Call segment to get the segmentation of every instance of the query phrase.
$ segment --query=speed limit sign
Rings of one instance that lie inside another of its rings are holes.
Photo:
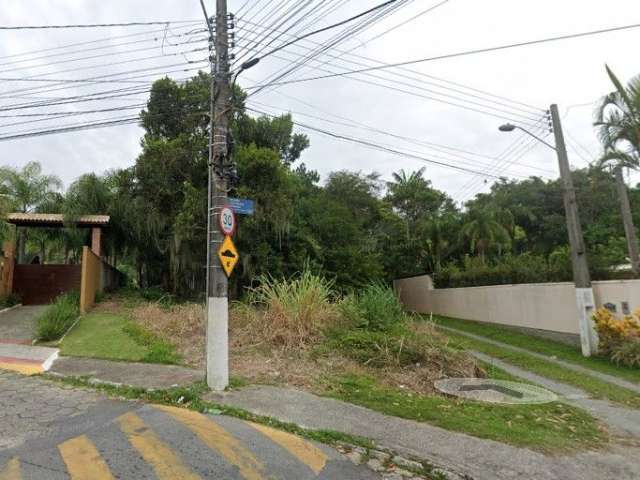
[[[233,210],[228,206],[224,206],[221,210],[219,218],[221,231],[226,235],[230,236],[234,234],[236,229],[236,218]]]

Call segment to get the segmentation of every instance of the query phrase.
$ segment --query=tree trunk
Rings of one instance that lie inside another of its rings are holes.
[[[629,256],[634,277],[638,277],[640,273],[640,258],[638,250],[638,244],[636,232],[631,212],[630,204],[626,187],[623,176],[622,167],[618,166],[615,170],[616,182],[616,186],[620,203],[622,217],[628,249]]]

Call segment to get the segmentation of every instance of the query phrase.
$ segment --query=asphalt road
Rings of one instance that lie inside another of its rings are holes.
[[[94,392],[71,388],[37,378],[0,371],[0,480],[37,479],[53,480],[70,478],[92,480],[115,479],[189,479],[303,480],[308,479],[373,480],[381,477],[364,466],[356,466],[333,449],[283,432],[229,417],[204,415],[184,409],[108,399]]]

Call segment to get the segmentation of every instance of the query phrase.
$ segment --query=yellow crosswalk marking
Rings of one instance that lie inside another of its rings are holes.
[[[118,418],[121,430],[126,434],[130,442],[141,455],[146,462],[150,464],[159,480],[199,480],[200,477],[192,472],[181,460],[143,421],[140,417],[135,414],[130,412]]]
[[[172,407],[157,405],[156,408],[165,412],[186,426],[193,432],[210,448],[217,451],[228,461],[239,468],[240,474],[247,480],[264,480],[264,466],[237,439],[215,422],[209,418],[194,411]]]
[[[4,468],[0,470],[0,480],[21,480],[21,469],[19,460],[16,456],[8,462]]]
[[[81,435],[58,445],[58,449],[67,467],[68,473],[72,480],[110,480],[114,479],[108,467],[95,446],[86,435]]]
[[[312,444],[295,435],[258,424],[247,422],[246,423],[266,436],[271,440],[284,448],[288,451],[300,461],[308,466],[317,476],[324,468],[328,459],[324,452],[323,452]]]

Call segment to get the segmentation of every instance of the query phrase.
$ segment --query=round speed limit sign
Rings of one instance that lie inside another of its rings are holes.
[[[236,218],[233,210],[228,206],[224,206],[221,211],[219,218],[221,231],[226,235],[234,235],[236,228]]]

